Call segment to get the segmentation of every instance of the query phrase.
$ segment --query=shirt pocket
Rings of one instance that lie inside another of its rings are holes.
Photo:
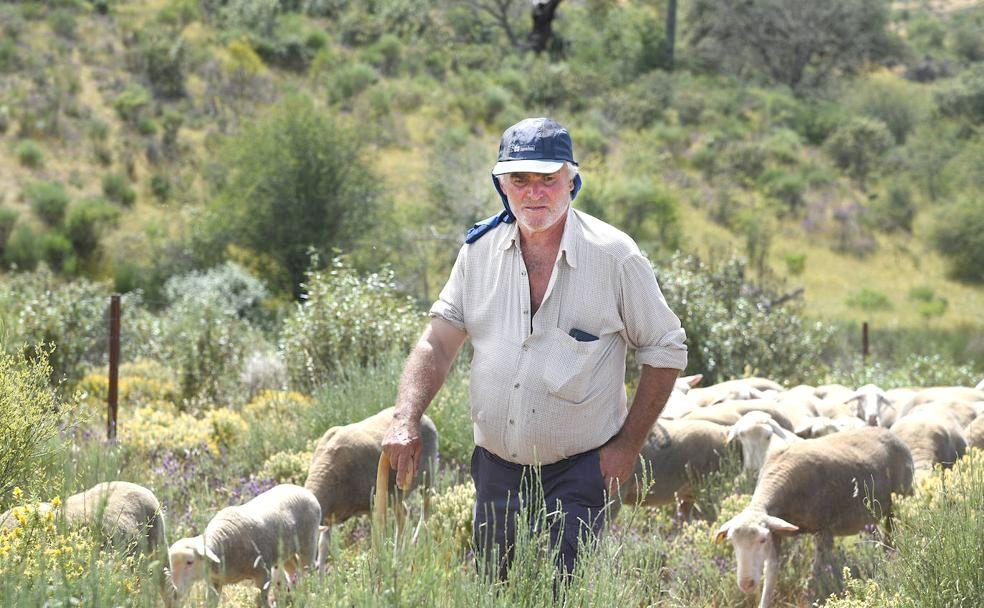
[[[596,360],[602,340],[580,342],[559,329],[552,329],[550,335],[550,342],[548,347],[544,371],[544,383],[549,393],[563,400],[577,404],[583,402],[591,389],[591,382],[596,365]]]

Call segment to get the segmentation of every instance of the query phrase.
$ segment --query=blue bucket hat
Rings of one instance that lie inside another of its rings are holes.
[[[503,203],[504,211],[472,226],[466,234],[465,243],[472,243],[501,223],[511,223],[516,220],[509,206],[508,199],[499,184],[497,176],[514,172],[553,173],[561,169],[566,161],[576,167],[578,163],[574,159],[572,141],[568,130],[551,118],[541,117],[525,119],[506,129],[501,138],[497,162],[492,171],[492,182]],[[582,185],[581,175],[576,174],[570,200],[574,200]]]

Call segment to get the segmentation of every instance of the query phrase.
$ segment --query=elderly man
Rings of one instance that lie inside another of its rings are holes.
[[[396,399],[396,417],[383,443],[401,484],[412,475],[421,457],[420,419],[444,381],[453,360],[467,336],[473,343],[469,399],[476,443],[470,468],[476,486],[475,541],[480,554],[499,556],[498,573],[503,577],[511,559],[517,512],[533,500],[549,508],[551,544],[559,550],[558,567],[572,572],[580,539],[601,534],[605,496],[630,480],[642,445],[671,392],[676,376],[686,366],[685,334],[678,319],[666,305],[651,266],[630,237],[611,226],[570,206],[582,184],[568,131],[550,118],[526,119],[504,131],[492,176],[505,210],[469,229],[448,281],[430,311],[431,321],[407,360]],[[632,406],[628,410],[624,379],[626,350],[631,344],[643,368]]]

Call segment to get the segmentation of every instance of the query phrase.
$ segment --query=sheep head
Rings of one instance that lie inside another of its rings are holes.
[[[205,545],[204,536],[182,538],[171,545],[168,551],[168,558],[172,583],[180,596],[185,594],[195,582],[204,578],[210,565],[218,565],[222,562],[217,555]]]
[[[894,407],[884,391],[879,387],[873,384],[868,384],[861,387],[843,402],[848,403],[855,402],[857,407],[857,417],[866,422],[868,426],[881,426],[883,407]]]
[[[767,412],[753,411],[743,415],[730,429],[727,438],[727,443],[737,439],[741,442],[743,461],[743,471],[753,473],[759,472],[764,464],[773,435],[777,433],[778,425]]]
[[[776,560],[776,547],[777,535],[791,534],[799,530],[797,526],[777,517],[758,511],[745,510],[727,522],[716,532],[715,542],[722,542],[726,539],[731,541],[735,551],[736,561],[736,575],[739,588],[745,593],[752,593],[759,585],[766,562]]]

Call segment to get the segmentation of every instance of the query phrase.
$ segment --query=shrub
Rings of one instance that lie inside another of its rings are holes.
[[[954,53],[969,62],[977,62],[984,61],[984,25],[979,14],[976,23],[974,18],[959,19],[953,24],[951,44]]]
[[[273,479],[280,483],[288,483],[303,486],[308,474],[308,469],[313,456],[313,452],[304,452],[284,451],[272,455],[264,461],[257,474],[258,479]]]
[[[889,298],[884,294],[880,292],[866,288],[853,291],[847,296],[846,302],[849,307],[858,308],[867,312],[871,312],[891,310],[893,307]]]
[[[48,21],[55,34],[67,40],[75,40],[76,36],[76,29],[75,14],[69,10],[63,9],[57,9],[49,14]]]
[[[909,133],[929,115],[929,104],[920,88],[905,82],[892,79],[872,79],[864,82],[859,82],[845,104],[851,114],[866,116],[881,122],[886,126],[893,136],[896,144],[904,144]]]
[[[43,265],[37,271],[17,274],[10,277],[5,286],[7,301],[0,300],[0,314],[6,315],[7,348],[33,349],[43,344],[54,346],[49,358],[53,383],[65,378],[70,386],[83,376],[87,367],[105,361],[107,332],[105,318],[108,301],[107,289],[102,285],[81,279],[64,282],[59,280]]]
[[[53,371],[49,361],[50,348],[39,346],[14,354],[0,351],[0,510],[10,503],[11,493],[16,486],[31,491],[44,489],[46,480],[39,472],[65,444],[51,441],[58,437],[59,425],[72,420],[72,415],[76,408],[76,401],[60,399],[48,384]]]
[[[984,64],[978,63],[963,71],[957,80],[948,87],[936,92],[936,103],[939,112],[945,116],[963,117],[975,124],[980,124],[984,119]]]
[[[913,221],[916,214],[916,209],[912,197],[911,190],[907,187],[897,183],[889,186],[887,197],[879,197],[872,206],[873,220],[880,229],[888,231],[900,230],[911,233]]]
[[[936,216],[936,222],[931,233],[931,240],[935,247],[948,260],[949,274],[954,278],[971,283],[984,283],[984,199],[976,196],[968,196],[939,210]]]
[[[605,107],[606,111],[619,126],[635,129],[642,129],[660,119],[674,97],[674,80],[670,74],[660,71],[654,71],[644,75],[624,88],[615,89]]]
[[[644,178],[632,178],[625,180],[611,180],[602,187],[589,191],[585,190],[583,200],[579,197],[579,206],[587,212],[615,225],[624,227],[643,249],[651,253],[662,252],[671,252],[678,249],[682,235],[679,204],[673,196],[653,180]]]
[[[886,126],[879,120],[861,117],[855,117],[839,127],[826,142],[825,147],[837,165],[863,185],[870,172],[874,169],[885,152],[891,147],[894,140]]]
[[[20,164],[25,167],[34,169],[42,167],[44,163],[44,153],[40,146],[32,140],[26,139],[21,142],[17,145],[15,153]]]
[[[106,173],[102,179],[102,189],[104,194],[107,198],[124,206],[128,207],[132,206],[136,199],[136,193],[129,184],[125,176],[118,173]]]
[[[40,250],[42,259],[48,264],[50,268],[56,272],[68,274],[73,274],[76,268],[74,255],[71,242],[62,234],[55,232],[48,232],[43,235],[40,244]]]
[[[138,84],[131,84],[122,92],[118,95],[113,104],[114,108],[121,119],[128,124],[135,127],[139,124],[150,104],[152,99],[150,93],[144,88]]]
[[[31,270],[35,268],[40,258],[40,253],[38,245],[38,237],[29,224],[21,223],[14,227],[13,231],[6,243],[3,260],[8,267],[16,267],[20,270]]]
[[[808,322],[801,316],[800,307],[794,301],[781,304],[783,295],[770,285],[752,285],[746,277],[746,263],[735,257],[713,265],[704,264],[696,257],[674,256],[668,264],[657,267],[656,273],[669,305],[681,320],[688,334],[688,373],[703,373],[707,384],[746,375],[746,366],[767,377],[781,378],[792,384],[814,378],[818,371],[817,362],[832,336],[832,330],[824,324]],[[782,357],[775,357],[776,352],[784,353]]]
[[[90,260],[97,257],[101,236],[118,221],[121,211],[101,198],[87,198],[79,201],[70,207],[65,222],[65,231],[75,251],[82,260]]]
[[[0,258],[2,258],[9,238],[18,219],[19,214],[16,210],[5,207],[0,207]]]
[[[177,373],[181,396],[192,406],[231,403],[242,396],[243,388],[237,382],[244,356],[263,341],[247,319],[259,316],[259,304],[266,292],[261,283],[235,264],[230,263],[201,273],[195,272],[174,277],[165,282],[164,293],[169,305],[161,320],[164,361]]]
[[[375,69],[370,65],[360,62],[353,62],[345,65],[334,73],[328,84],[329,98],[335,103],[343,102],[362,92],[377,81],[379,76]]]
[[[169,176],[162,174],[153,174],[150,179],[150,189],[154,197],[161,203],[167,202],[171,196],[172,185]]]
[[[805,253],[790,253],[784,256],[784,261],[788,271],[791,275],[798,276],[802,274],[805,268],[806,258],[807,257]]]
[[[375,364],[392,349],[407,351],[421,330],[420,316],[414,310],[410,301],[397,295],[394,274],[387,268],[380,273],[362,277],[341,258],[335,258],[328,270],[311,270],[305,283],[306,293],[303,301],[285,323],[282,336],[282,344],[292,384],[303,389],[315,388],[330,378],[333,373],[350,365],[367,366]]]
[[[324,255],[334,248],[352,248],[374,227],[381,204],[378,187],[362,158],[362,136],[337,123],[305,98],[290,98],[273,108],[271,112],[231,140],[219,154],[219,168],[227,177],[218,194],[209,205],[201,254],[208,265],[231,244],[249,251],[251,255],[269,258],[271,271],[261,276],[278,291],[299,295],[311,249]]]
[[[65,210],[69,203],[68,195],[60,183],[52,182],[35,182],[28,187],[25,193],[36,215],[40,218],[49,226],[56,227],[62,224],[65,214]]]

